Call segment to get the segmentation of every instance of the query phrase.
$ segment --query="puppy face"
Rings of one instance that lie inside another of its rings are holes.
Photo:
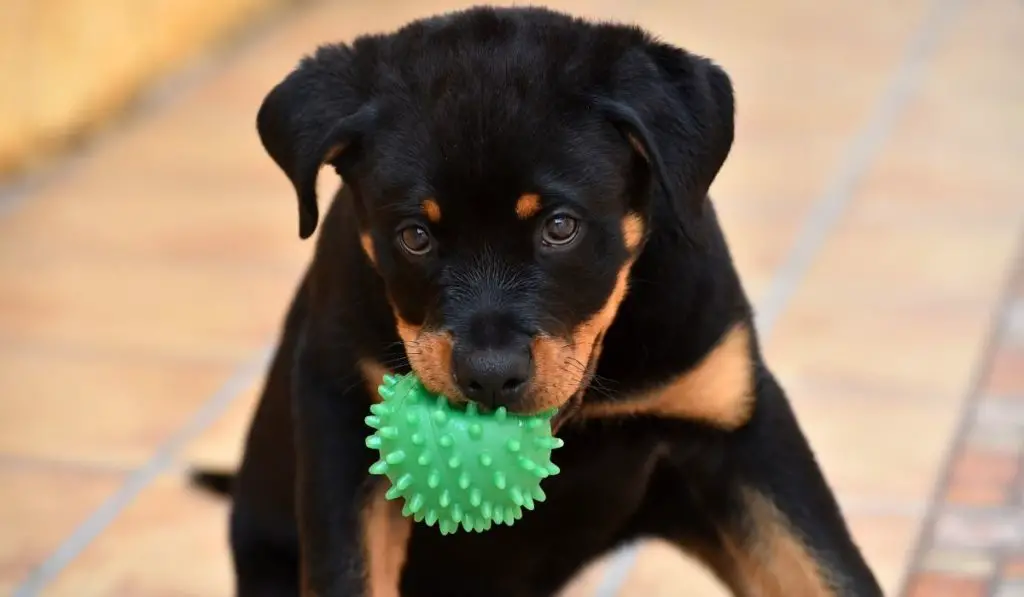
[[[319,219],[314,184],[321,164],[333,165],[355,197],[363,251],[386,284],[398,331],[412,366],[428,387],[452,397],[530,413],[564,405],[585,387],[596,365],[602,336],[627,298],[631,267],[649,234],[658,233],[691,240],[699,236],[700,205],[732,141],[732,97],[727,77],[713,64],[676,48],[655,43],[638,29],[592,24],[539,9],[476,9],[411,24],[391,35],[360,38],[351,46],[327,46],[305,61],[266,97],[257,122],[266,149],[293,181],[299,198],[301,236],[311,235]],[[694,250],[692,243],[679,243],[680,250]]]
[[[409,360],[426,385],[453,398],[469,398],[490,407],[502,405],[517,411],[537,411],[561,405],[584,384],[598,336],[609,326],[626,293],[629,266],[643,239],[646,215],[634,192],[634,154],[617,130],[601,118],[538,118],[535,105],[517,107],[478,143],[452,128],[483,113],[491,119],[508,100],[494,97],[489,115],[480,104],[468,109],[439,102],[410,121],[395,121],[364,147],[363,164],[349,179],[364,209],[364,246],[386,284]],[[412,161],[393,159],[396,146],[427,147],[435,148],[417,153]]]

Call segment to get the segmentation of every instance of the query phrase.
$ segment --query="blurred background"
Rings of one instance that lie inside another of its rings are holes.
[[[98,597],[229,597],[231,586],[224,505],[187,488],[183,473],[190,464],[234,465],[285,306],[312,247],[298,240],[290,185],[261,149],[253,125],[262,96],[316,44],[394,28],[413,18],[470,5],[459,0],[119,0],[4,0],[0,10],[0,595]],[[784,0],[738,3],[703,0],[555,0],[548,5],[581,15],[637,22],[667,40],[718,60],[733,77],[738,100],[737,143],[712,192],[749,293],[756,305],[767,358],[786,387],[856,536],[890,596],[1024,596],[1024,253],[1024,4],[1016,0]],[[642,542],[589,567],[566,591],[572,597],[723,596],[710,576],[662,544]]]

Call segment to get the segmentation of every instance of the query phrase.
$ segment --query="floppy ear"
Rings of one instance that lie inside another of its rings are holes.
[[[307,239],[316,230],[319,219],[316,185],[320,168],[327,163],[335,163],[347,152],[351,151],[362,135],[370,131],[376,116],[376,107],[361,98],[353,66],[353,51],[345,45],[323,46],[312,56],[303,59],[298,66],[265,97],[257,116],[257,129],[262,143],[267,152],[288,177],[295,189],[298,201],[300,238]]]
[[[636,151],[647,163],[650,173],[689,240],[696,240],[693,222],[701,216],[709,188],[725,161],[734,140],[734,102],[732,85],[726,73],[711,61],[667,44],[652,42],[645,47],[644,58],[623,66],[626,75],[621,75],[612,99],[603,101],[601,107],[607,117],[620,127]],[[635,76],[639,71],[647,76]]]

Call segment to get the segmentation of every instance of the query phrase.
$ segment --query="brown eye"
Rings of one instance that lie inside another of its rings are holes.
[[[430,251],[432,244],[429,232],[423,227],[416,225],[411,225],[399,231],[399,240],[404,250],[414,255],[423,255]]]
[[[555,246],[563,246],[568,244],[576,238],[579,230],[579,221],[574,217],[564,214],[557,214],[546,220],[543,226],[542,235],[542,240],[545,244]]]

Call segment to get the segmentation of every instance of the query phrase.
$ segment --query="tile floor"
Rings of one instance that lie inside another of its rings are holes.
[[[779,1],[745,9],[694,0],[559,0],[550,4],[585,15],[637,21],[672,41],[714,57],[732,73],[739,101],[736,147],[713,192],[758,315],[768,357],[787,388],[858,538],[890,596],[1024,596],[1024,473],[1021,466],[1024,437],[1024,173],[1024,81],[1018,65],[1024,50],[1024,8],[1017,0]],[[310,246],[297,240],[289,185],[263,153],[252,129],[255,110],[264,93],[314,44],[399,25],[410,18],[468,4],[459,0],[393,0],[384,4],[324,0],[273,19],[274,23],[39,184],[0,198],[0,594],[21,597],[227,597],[230,592],[224,506],[186,488],[181,473],[191,463],[233,464],[269,347]],[[643,543],[612,554],[583,573],[566,592],[573,597],[722,596],[706,574],[659,543]]]

